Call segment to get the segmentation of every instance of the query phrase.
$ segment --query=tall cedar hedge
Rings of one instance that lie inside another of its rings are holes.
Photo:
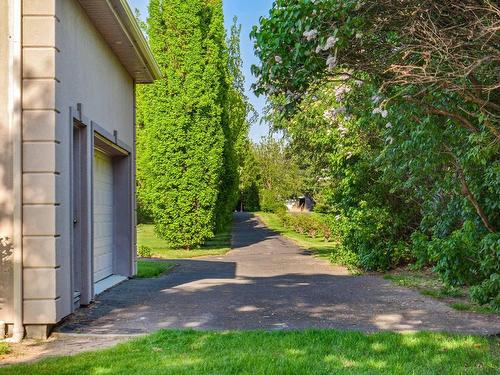
[[[230,146],[229,103],[231,77],[228,72],[228,61],[221,0],[150,0],[147,26],[150,45],[162,70],[164,77],[151,85],[140,87],[138,91],[138,196],[140,204],[152,217],[158,235],[168,240],[172,246],[191,248],[213,236],[218,222],[227,221],[229,203],[231,192],[220,193],[233,187],[232,178],[227,178],[230,169],[234,169]],[[225,182],[232,186],[225,187]]]

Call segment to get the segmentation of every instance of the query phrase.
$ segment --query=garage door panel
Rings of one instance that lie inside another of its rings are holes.
[[[96,276],[100,279],[102,279],[108,276],[112,273],[112,254],[108,253],[103,254],[95,256],[94,271]]]
[[[113,166],[111,158],[101,152],[96,150],[94,154],[94,205],[93,209],[94,231],[94,282],[97,282],[109,276],[113,273],[113,246],[114,240],[113,236],[114,218],[114,211],[113,202],[114,198],[113,191]]]

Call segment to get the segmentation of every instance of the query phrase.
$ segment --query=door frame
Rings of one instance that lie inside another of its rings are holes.
[[[70,202],[70,224],[71,232],[70,239],[71,249],[70,253],[71,269],[71,290],[72,312],[82,305],[84,306],[90,304],[93,298],[93,287],[90,272],[92,268],[92,222],[89,207],[92,201],[92,165],[89,153],[92,143],[89,121],[81,115],[81,109],[70,108],[71,126],[70,179],[71,183]],[[78,290],[80,294],[79,301],[77,303],[74,293]]]
[[[113,268],[113,274],[129,277],[133,276],[135,271],[135,159],[134,148],[121,141],[116,130],[112,134],[95,122],[83,115],[82,105],[78,103],[77,107],[70,107],[70,159],[69,164],[71,189],[69,214],[71,231],[70,238],[71,291],[72,311],[80,307],[73,304],[73,294],[75,289],[80,283],[80,305],[88,305],[93,301],[95,294],[93,275],[93,247],[94,219],[93,205],[94,149],[98,148],[111,156],[113,164],[114,202],[114,216],[121,219],[114,221]],[[81,142],[79,155],[81,159],[82,168],[77,171],[74,164],[74,142]],[[73,222],[75,208],[81,217],[76,234]],[[75,186],[74,173],[80,173],[81,186]],[[75,275],[74,268],[79,262],[81,267],[81,276]],[[75,189],[80,189],[80,198],[79,202],[74,202]],[[76,249],[74,241],[81,245],[81,253],[75,254]]]
[[[113,170],[113,201],[114,207],[113,216],[120,220],[113,220],[113,274],[129,277],[133,275],[134,269],[135,256],[133,238],[134,240],[135,218],[133,180],[134,173],[133,169],[131,148],[127,145],[119,140],[116,131],[113,136],[96,123],[92,122],[94,148],[102,152],[111,158]]]

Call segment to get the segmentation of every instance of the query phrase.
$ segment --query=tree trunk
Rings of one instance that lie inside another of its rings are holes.
[[[497,230],[490,222],[487,216],[479,203],[470,190],[466,181],[465,176],[461,168],[457,163],[457,170],[459,178],[461,183],[462,189],[462,193],[464,194],[474,207],[477,213],[481,219],[483,223],[488,230],[493,233],[497,232]]]

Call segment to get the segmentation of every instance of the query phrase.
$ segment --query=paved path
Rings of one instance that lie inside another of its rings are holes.
[[[493,334],[500,333],[500,317],[492,315],[482,315],[455,311],[443,303],[421,295],[415,291],[396,286],[378,276],[350,276],[344,269],[315,258],[291,242],[264,227],[259,221],[248,214],[237,214],[235,220],[233,239],[233,250],[224,256],[199,258],[192,260],[175,260],[179,265],[173,272],[161,278],[145,280],[136,279],[128,281],[102,294],[90,308],[82,309],[60,328],[59,332],[78,332],[92,334],[140,334],[164,328],[231,329],[269,329],[335,328],[366,331],[389,330],[397,331],[424,330]]]
[[[313,257],[282,237],[270,231],[249,215],[236,215],[233,237],[233,250],[225,256],[200,258],[193,260],[172,260],[180,265],[171,273],[161,278],[146,280],[136,279],[130,280],[100,295],[91,307],[80,310],[68,319],[47,342],[28,340],[14,347],[14,354],[0,361],[0,367],[15,363],[38,360],[49,356],[74,354],[85,351],[101,349],[140,335],[164,328],[231,329],[279,329],[332,328],[367,331],[388,330],[398,331],[423,330],[462,332],[481,334],[496,334],[500,332],[500,317],[457,312],[439,301],[425,297],[414,291],[395,286],[378,276],[350,276],[345,270]]]

